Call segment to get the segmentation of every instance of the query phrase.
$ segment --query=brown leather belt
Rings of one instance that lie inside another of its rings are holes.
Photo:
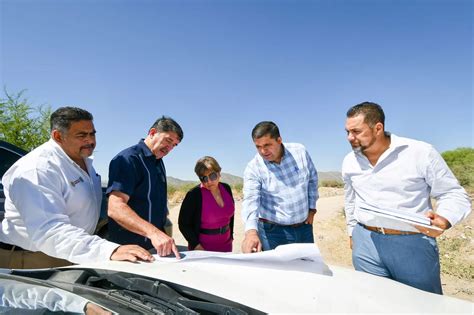
[[[209,235],[224,234],[228,231],[230,227],[229,225],[226,225],[219,228],[213,229],[200,229],[200,233]]]
[[[269,220],[263,218],[259,218],[259,221],[264,223],[271,224],[283,227],[287,227],[296,228],[304,225],[306,223],[304,222],[294,224],[286,225],[285,225],[273,222]]]
[[[403,231],[399,230],[391,229],[387,228],[368,226],[363,224],[359,224],[363,227],[368,230],[379,233],[387,235],[409,235],[420,234],[420,232]]]

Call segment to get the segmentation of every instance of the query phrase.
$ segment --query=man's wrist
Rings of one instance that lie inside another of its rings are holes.
[[[121,246],[117,246],[112,252],[109,257],[109,260],[112,260],[112,256],[117,252],[120,247]]]
[[[258,235],[258,233],[256,229],[250,229],[245,232],[245,236],[250,235]]]
[[[310,207],[309,212],[315,214],[316,214],[317,210],[318,209],[311,209]]]
[[[150,239],[155,237],[157,236],[159,237],[163,235],[164,233],[166,236],[166,233],[159,229],[154,226],[152,226],[152,227],[144,236]]]

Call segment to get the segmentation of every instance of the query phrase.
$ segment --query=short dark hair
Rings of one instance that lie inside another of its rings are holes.
[[[203,176],[205,172],[209,170],[214,172],[219,173],[221,172],[221,168],[217,161],[212,157],[210,156],[205,156],[201,158],[197,161],[194,171],[199,178]]]
[[[52,113],[50,119],[50,126],[51,130],[58,130],[61,132],[66,132],[70,127],[72,123],[84,120],[91,121],[93,120],[93,115],[89,112],[81,108],[75,107],[65,106],[67,107],[61,107]]]
[[[385,126],[385,117],[384,112],[381,106],[375,103],[371,102],[364,102],[351,107],[347,112],[347,118],[355,117],[361,114],[364,115],[364,122],[368,124],[371,127],[380,122]]]
[[[280,136],[279,128],[278,127],[274,122],[270,121],[262,121],[255,126],[252,131],[252,139],[255,140],[267,135],[274,139],[278,139]]]
[[[150,131],[153,127],[154,128],[159,132],[175,132],[179,138],[181,142],[184,136],[183,131],[179,124],[174,120],[172,118],[165,116],[161,116],[163,117],[158,118],[150,128]]]

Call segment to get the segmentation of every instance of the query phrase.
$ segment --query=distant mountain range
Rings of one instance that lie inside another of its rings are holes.
[[[228,185],[242,184],[243,182],[243,178],[241,177],[226,173],[221,173],[221,181],[230,184]],[[190,184],[196,184],[198,183],[197,179],[196,181],[182,180],[174,177],[168,176],[167,177],[167,184],[173,186],[178,187]]]
[[[331,171],[329,172],[318,172],[319,181],[327,181],[329,180],[342,181],[342,177],[340,172]],[[243,178],[241,177],[226,173],[221,173],[221,181],[229,184],[230,185],[243,184]],[[197,184],[198,181],[183,180],[169,176],[167,178],[168,185],[178,187],[190,184]]]
[[[318,172],[318,175],[319,181],[333,180],[342,182],[342,176],[340,172],[333,171],[329,171],[327,172]]]

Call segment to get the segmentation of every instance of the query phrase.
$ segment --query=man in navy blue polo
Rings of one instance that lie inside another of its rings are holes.
[[[172,149],[180,143],[183,137],[183,131],[177,122],[170,118],[163,116],[157,120],[149,130],[146,138],[139,141],[139,143],[120,152],[111,161],[109,167],[109,181],[107,191],[108,196],[109,236],[110,240],[120,244],[136,244],[148,249],[156,249],[158,255],[166,256],[173,252],[179,259],[179,253],[173,239],[164,232],[164,227],[168,211],[167,206],[167,186],[165,166],[162,160]]]

